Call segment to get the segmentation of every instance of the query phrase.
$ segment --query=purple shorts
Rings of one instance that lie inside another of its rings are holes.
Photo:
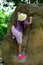
[[[20,44],[22,44],[22,33],[17,30],[16,29],[13,25],[12,27],[12,33],[16,38],[17,42]]]

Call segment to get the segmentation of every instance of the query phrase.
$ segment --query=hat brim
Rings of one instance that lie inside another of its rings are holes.
[[[19,21],[23,21],[26,20],[27,16],[28,15],[22,13],[18,15],[18,19]]]

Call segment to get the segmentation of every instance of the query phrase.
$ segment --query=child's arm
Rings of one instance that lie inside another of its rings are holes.
[[[29,24],[32,24],[32,17],[31,15]]]
[[[32,24],[32,17],[31,15],[29,22],[26,20],[25,22],[26,27],[27,26],[31,24]]]

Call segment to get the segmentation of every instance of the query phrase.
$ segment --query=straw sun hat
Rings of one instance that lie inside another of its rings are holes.
[[[19,13],[18,16],[18,20],[22,22],[23,21],[27,18],[27,15],[23,13]]]

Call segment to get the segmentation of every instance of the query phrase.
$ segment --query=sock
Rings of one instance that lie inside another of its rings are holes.
[[[21,54],[18,55],[21,56]]]

